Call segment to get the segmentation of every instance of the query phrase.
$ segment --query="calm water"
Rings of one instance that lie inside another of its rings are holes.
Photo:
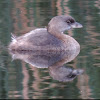
[[[20,98],[21,99],[26,99],[30,98],[37,99],[54,99],[52,98],[61,99],[74,99],[80,99],[78,98],[87,99],[93,99],[100,98],[100,44],[100,4],[99,0],[0,0],[0,98],[16,99]],[[34,27],[43,27],[47,26],[47,24],[52,17],[56,16],[57,15],[70,15],[72,16],[85,27],[81,28],[83,29],[75,29],[71,31],[66,32],[66,34],[68,34],[72,36],[79,42],[81,47],[81,51],[80,53],[74,60],[67,64],[63,63],[68,72],[69,72],[70,68],[71,70],[78,69],[83,69],[84,73],[76,77],[76,78],[69,82],[61,82],[54,78],[50,72],[53,69],[43,68],[37,68],[25,62],[20,60],[16,60],[12,61],[12,59],[11,55],[9,55],[7,48],[11,40],[11,34],[9,33],[13,33],[19,36],[20,35],[24,34],[30,30]]]

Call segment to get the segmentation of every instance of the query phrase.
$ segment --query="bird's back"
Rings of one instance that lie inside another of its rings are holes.
[[[53,35],[47,32],[47,29],[43,28],[38,28],[40,29],[36,29],[28,33],[27,33],[24,35],[17,38],[16,37],[16,41],[15,44],[11,43],[10,47],[11,49],[11,45],[14,45],[15,47],[15,49],[19,49],[19,50],[23,49],[24,50],[29,50],[27,49],[32,50],[60,50],[60,49],[62,45],[62,41],[57,38]]]
[[[37,29],[33,31],[32,31],[28,34],[25,35],[24,37],[25,37],[27,42],[31,43],[32,45],[39,46],[49,46],[47,45],[51,46],[49,45],[56,46],[60,46],[61,45],[61,41],[53,35],[47,32],[47,29],[43,28],[39,28],[41,29]]]

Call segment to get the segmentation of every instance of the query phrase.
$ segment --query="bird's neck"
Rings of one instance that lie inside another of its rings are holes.
[[[64,42],[66,41],[66,35],[62,32],[59,31],[59,29],[53,28],[52,28],[52,30],[48,30],[48,32],[57,38]]]

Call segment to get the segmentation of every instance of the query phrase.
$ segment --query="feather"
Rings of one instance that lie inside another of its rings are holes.
[[[11,37],[12,41],[13,41],[17,42],[16,37],[16,36],[11,33]]]

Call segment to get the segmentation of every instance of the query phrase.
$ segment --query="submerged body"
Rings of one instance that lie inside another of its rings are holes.
[[[63,32],[66,30],[68,30],[72,28],[81,28],[82,26],[82,25],[76,22],[75,21],[71,16],[67,16],[61,15],[63,16],[57,16],[51,19],[51,21],[49,23],[47,28],[40,28],[33,30],[28,33],[25,34],[25,35],[18,37],[13,37],[13,39],[9,46],[9,50],[12,51],[17,52],[21,51],[25,51],[29,52],[30,51],[35,51],[56,52],[66,51],[68,52],[69,50],[73,50],[78,51],[76,55],[80,52],[80,46],[78,42],[73,38],[69,36],[64,34]]]

